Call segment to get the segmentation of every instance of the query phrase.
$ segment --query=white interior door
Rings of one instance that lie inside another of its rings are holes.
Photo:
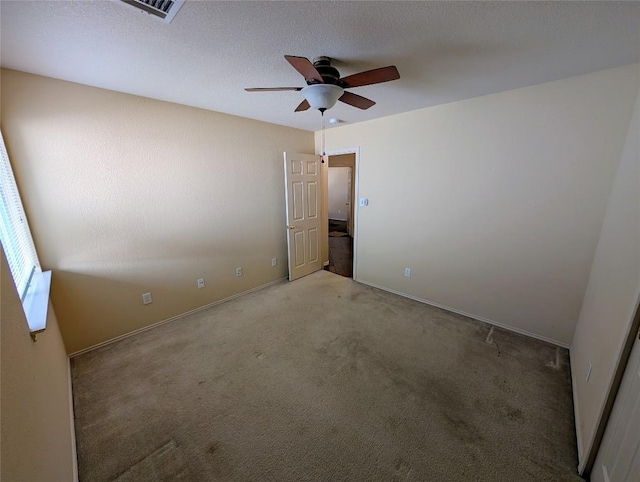
[[[284,152],[286,213],[287,227],[289,280],[291,281],[321,269],[322,265],[320,249],[320,234],[321,228],[320,201],[321,157],[314,155]]]
[[[637,336],[635,341],[614,405],[591,475],[591,482],[640,482],[640,341]]]

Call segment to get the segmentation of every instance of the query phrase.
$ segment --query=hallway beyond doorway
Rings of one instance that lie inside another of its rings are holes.
[[[347,221],[329,219],[329,264],[323,269],[342,276],[352,278],[353,276],[353,239],[348,234],[348,230]]]

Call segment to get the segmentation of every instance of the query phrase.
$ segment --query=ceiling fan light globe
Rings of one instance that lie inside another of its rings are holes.
[[[313,84],[302,89],[301,92],[309,104],[311,108],[323,111],[329,109],[335,105],[339,98],[343,95],[344,91],[341,87],[330,84]]]

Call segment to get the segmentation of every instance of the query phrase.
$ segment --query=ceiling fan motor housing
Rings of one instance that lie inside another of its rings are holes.
[[[325,56],[321,56],[313,59],[313,65],[316,69],[323,79],[325,84],[337,84],[340,78],[339,71],[335,68],[331,66],[331,59]],[[317,82],[313,81],[309,82],[306,82],[310,85]]]

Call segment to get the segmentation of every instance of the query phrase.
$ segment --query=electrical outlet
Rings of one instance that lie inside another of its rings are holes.
[[[277,258],[272,258],[271,261],[271,266],[274,267],[277,265]]]
[[[243,275],[243,271],[241,267],[237,267],[236,270],[236,277],[239,277]]]
[[[142,300],[145,305],[152,303],[152,296],[150,292],[148,293],[146,293],[142,294]]]
[[[404,276],[408,278],[411,276],[411,269],[407,267],[407,268],[404,269]]]
[[[201,278],[197,280],[197,285],[199,289],[201,289],[205,287],[205,282],[204,278]]]
[[[589,381],[592,370],[592,363],[593,362],[589,361],[587,370],[586,375],[586,381]]]

